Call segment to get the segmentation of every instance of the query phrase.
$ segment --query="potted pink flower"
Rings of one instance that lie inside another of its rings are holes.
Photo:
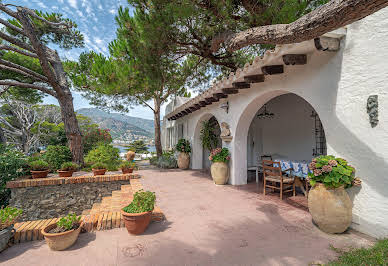
[[[219,185],[223,185],[227,183],[229,177],[229,173],[228,162],[230,161],[231,157],[228,149],[226,148],[217,148],[212,150],[208,160],[212,161],[211,170],[211,174],[214,182]]]

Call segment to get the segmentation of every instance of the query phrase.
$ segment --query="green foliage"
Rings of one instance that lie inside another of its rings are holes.
[[[76,214],[70,214],[70,212],[67,216],[63,217],[57,222],[57,226],[61,229],[65,231],[68,231],[74,229],[79,225],[81,218],[81,216],[77,216]]]
[[[23,211],[20,209],[9,206],[8,206],[4,208],[2,207],[0,210],[0,230],[2,230],[15,223],[16,219],[21,215]]]
[[[13,146],[0,144],[0,206],[6,206],[10,197],[10,190],[5,187],[7,182],[22,176],[26,175],[27,158],[24,154],[16,150]]]
[[[166,151],[168,152],[163,152],[163,153],[158,159],[157,166],[164,169],[169,169],[176,168],[178,167],[176,157],[175,159],[174,152],[172,151]]]
[[[132,151],[138,154],[142,154],[146,152],[148,152],[148,148],[144,142],[143,140],[136,140],[129,144],[128,149],[130,151]]]
[[[331,155],[322,155],[312,160],[312,161],[309,165],[309,169],[313,172],[308,174],[311,186],[314,186],[317,182],[322,183],[328,188],[337,188],[343,185],[346,188],[351,187],[355,176],[355,168],[349,165],[347,161],[341,158],[337,158]]]
[[[346,251],[335,249],[340,255],[338,259],[332,261],[327,264],[329,266],[346,266],[350,265],[354,266],[375,265],[388,265],[388,239],[378,240],[375,245],[369,248],[353,249]]]
[[[190,143],[189,141],[184,139],[180,139],[176,145],[176,150],[181,152],[190,153],[191,153],[191,148]]]
[[[79,167],[79,165],[75,163],[71,162],[65,162],[61,165],[60,170],[65,171],[76,171]]]
[[[118,168],[117,167],[120,161],[119,153],[119,149],[112,146],[113,145],[107,144],[101,144],[94,149],[89,152],[85,158],[85,162],[91,164],[99,162],[107,164],[108,168],[106,169],[110,170],[114,170]]]
[[[204,121],[202,122],[202,126],[200,132],[200,139],[202,143],[202,146],[210,151],[216,148],[218,144],[218,138],[216,134],[215,133],[215,129],[211,120],[207,120],[209,121]]]
[[[70,150],[67,146],[55,145],[49,145],[47,148],[46,152],[42,156],[45,161],[48,162],[53,171],[59,169],[64,162],[67,162],[72,160],[72,154]]]
[[[227,148],[217,148],[212,150],[210,156],[209,155],[209,160],[213,162],[225,162],[227,163],[231,159],[229,151]]]
[[[96,162],[98,163],[94,163],[91,167],[93,169],[97,169],[95,170],[100,169],[107,169],[108,167],[108,165],[102,162]]]
[[[158,164],[159,158],[156,156],[154,156],[150,158],[149,161],[151,165],[153,165],[157,166]]]
[[[123,208],[123,211],[129,213],[136,213],[149,212],[153,210],[156,199],[155,193],[153,192],[140,190],[134,194],[133,201],[127,206]]]
[[[45,171],[50,169],[49,165],[46,161],[40,160],[35,160],[30,162],[29,161],[29,166],[32,171]]]
[[[136,163],[134,162],[126,161],[122,161],[120,165],[119,166],[120,169],[129,169],[134,168],[132,169],[136,168]]]

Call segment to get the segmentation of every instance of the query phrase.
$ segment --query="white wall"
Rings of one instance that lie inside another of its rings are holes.
[[[248,134],[248,166],[256,165],[260,155],[272,155],[275,157],[282,157],[294,160],[311,160],[315,145],[314,120],[311,116],[313,109],[304,99],[294,94],[285,94],[275,98],[266,103],[268,112],[276,114],[272,119],[259,119],[256,114],[250,126]],[[263,109],[261,107],[260,113]]]

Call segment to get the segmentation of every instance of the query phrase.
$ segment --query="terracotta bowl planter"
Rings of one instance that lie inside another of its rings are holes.
[[[4,250],[8,247],[8,243],[11,238],[14,234],[13,225],[10,226],[0,231],[0,252]]]
[[[72,176],[74,171],[73,170],[69,171],[58,170],[59,177],[70,177]]]
[[[56,223],[48,225],[49,226],[44,227],[41,232],[44,237],[47,244],[51,250],[55,250],[58,251],[67,249],[75,243],[77,239],[81,229],[83,225],[83,223],[81,223],[79,227],[77,229],[73,229],[65,232],[59,233],[47,233],[51,230],[57,227]]]
[[[31,171],[33,170],[30,171],[33,179],[40,178],[46,178],[49,172],[48,170],[42,171]]]
[[[101,175],[105,175],[106,171],[106,169],[92,169],[94,176]]]
[[[141,234],[145,231],[149,224],[151,220],[152,212],[132,213],[128,213],[121,210],[121,213],[124,220],[125,226],[129,234],[137,235]]]
[[[229,173],[228,164],[224,162],[213,162],[211,166],[211,175],[215,184],[219,185],[223,185],[227,183],[229,178]]]
[[[123,174],[126,174],[133,173],[133,170],[135,169],[131,168],[123,168],[121,169]]]
[[[310,190],[308,197],[308,207],[314,221],[321,230],[327,233],[342,233],[350,226],[352,219],[352,204],[348,195],[343,186],[338,188],[328,189],[322,184],[318,183]]]
[[[178,156],[178,162],[177,160],[178,166],[178,168],[184,170],[189,168],[190,160],[190,156],[189,154],[184,152],[180,152]]]

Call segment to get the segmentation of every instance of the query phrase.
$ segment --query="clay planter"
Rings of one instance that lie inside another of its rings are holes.
[[[190,156],[189,154],[184,152],[180,152],[178,156],[178,168],[184,170],[189,168],[190,160]]]
[[[350,226],[352,219],[352,204],[348,195],[343,186],[335,189],[327,189],[322,183],[317,183],[310,191],[308,197],[308,207],[314,221],[321,230],[327,233],[342,233]]]
[[[74,171],[73,170],[69,171],[58,170],[59,177],[70,177],[72,176]]]
[[[46,178],[49,172],[48,170],[42,171],[31,171],[33,170],[30,171],[33,179],[40,178]]]
[[[58,251],[67,249],[75,243],[77,239],[81,229],[83,225],[83,223],[81,223],[79,227],[77,229],[73,229],[65,232],[59,233],[47,233],[52,229],[53,229],[57,227],[56,223],[48,225],[49,226],[44,227],[41,232],[44,237],[47,244],[51,250],[53,250]]]
[[[229,176],[229,171],[227,163],[223,162],[213,162],[211,166],[211,175],[215,184],[219,185],[223,185],[227,183]]]
[[[132,213],[128,213],[121,210],[121,213],[124,220],[125,226],[129,234],[138,235],[143,233],[148,226],[151,220],[152,212]]]
[[[11,238],[14,234],[13,225],[10,226],[0,231],[0,252],[4,250],[8,247],[8,243]]]
[[[126,169],[123,168],[121,169],[123,174],[126,174],[133,173],[133,170],[135,169],[131,168],[124,168]]]
[[[106,169],[92,169],[94,176],[101,175],[105,175]]]

